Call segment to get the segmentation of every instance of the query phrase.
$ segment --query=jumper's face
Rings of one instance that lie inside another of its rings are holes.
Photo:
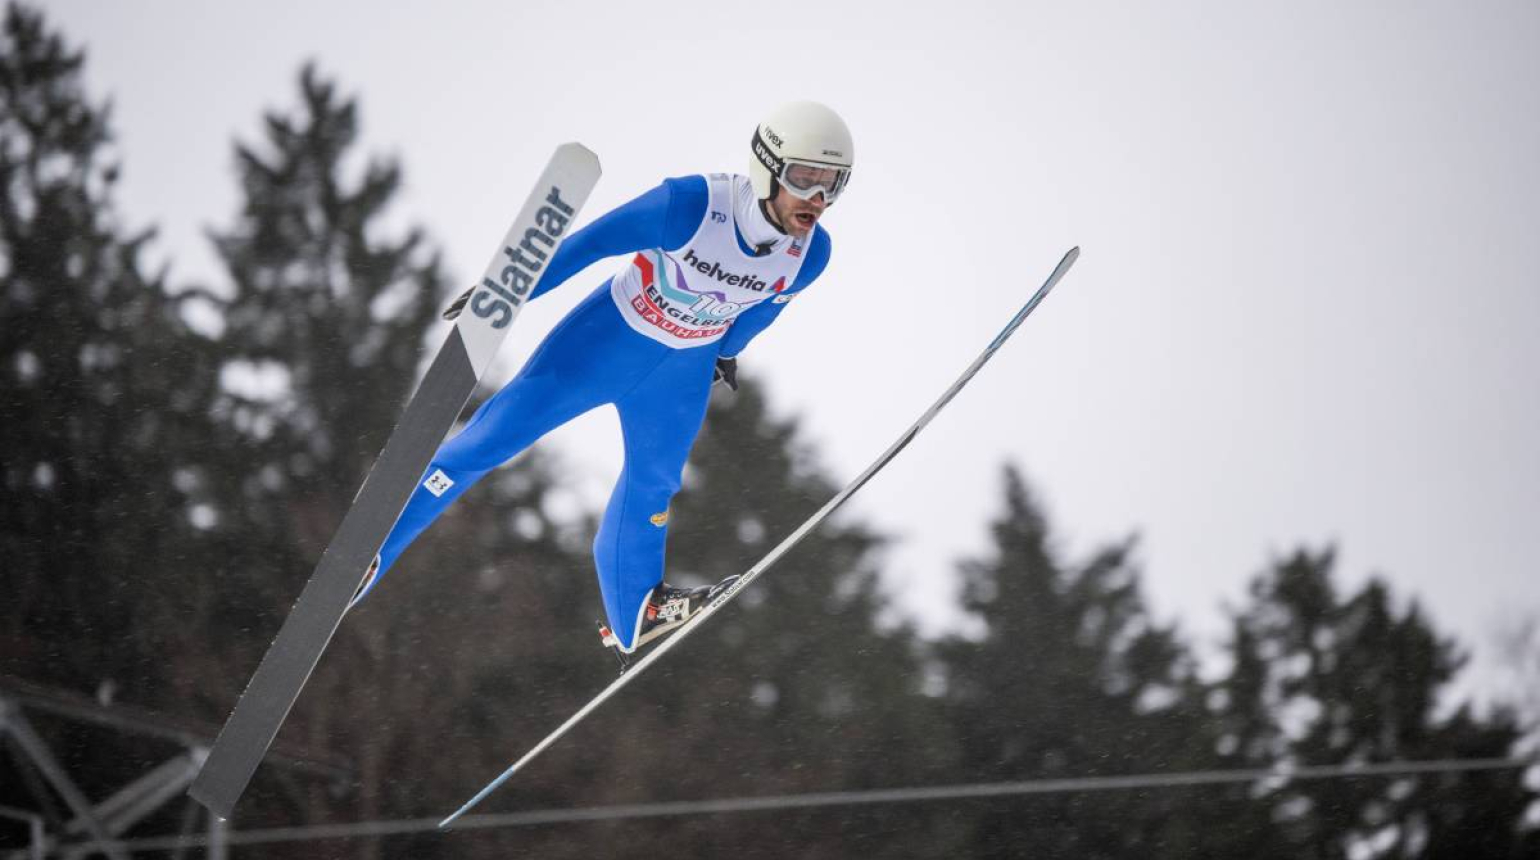
[[[798,238],[805,239],[810,235],[819,219],[828,206],[823,193],[817,193],[807,200],[800,199],[789,193],[785,187],[778,185],[775,196],[769,201],[768,207],[776,223],[789,234]]]

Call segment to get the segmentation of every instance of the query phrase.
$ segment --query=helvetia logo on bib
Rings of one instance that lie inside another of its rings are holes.
[[[758,292],[762,292],[770,286],[767,282],[753,274],[738,274],[722,268],[718,262],[703,260],[695,254],[693,249],[687,248],[683,259],[684,263],[699,272],[725,284]]]

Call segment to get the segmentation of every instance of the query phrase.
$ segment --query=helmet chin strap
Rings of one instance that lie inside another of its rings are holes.
[[[776,211],[770,204],[774,194],[769,198],[757,198],[752,194],[752,190],[745,186],[742,194],[735,194],[734,204],[739,233],[745,251],[759,257],[768,255],[791,235],[782,224],[778,223]]]
[[[759,204],[761,212],[765,217],[766,221],[774,228],[783,235],[789,235],[782,225],[779,222],[769,204],[769,199],[760,199]]]
[[[770,201],[774,199],[781,191],[780,183],[776,177],[772,176],[771,181],[770,196],[759,200],[759,207],[767,222],[782,235],[790,235],[779,221],[770,205]],[[764,247],[772,243],[765,243],[760,247]]]

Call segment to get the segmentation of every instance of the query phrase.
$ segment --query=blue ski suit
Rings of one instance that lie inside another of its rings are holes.
[[[461,432],[442,445],[381,549],[379,571],[367,592],[408,545],[447,507],[482,476],[522,452],[543,435],[597,406],[615,405],[623,433],[624,464],[592,547],[606,614],[623,651],[632,651],[647,596],[663,579],[669,502],[680,486],[682,470],[705,415],[717,357],[734,357],[782,313],[788,301],[819,277],[829,258],[831,240],[820,225],[805,240],[784,235],[763,217],[746,178],[719,175],[671,178],[566,238],[533,295],[536,299],[601,258],[635,253],[633,262],[590,294],[554,327],[517,375],[476,411]],[[770,280],[777,271],[791,271],[794,276]],[[707,259],[712,247],[722,262]]]

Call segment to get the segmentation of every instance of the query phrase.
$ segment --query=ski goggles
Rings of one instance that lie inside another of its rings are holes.
[[[826,204],[833,202],[848,184],[851,168],[813,161],[793,159],[783,159],[775,155],[756,130],[752,143],[754,154],[775,179],[795,197],[806,201],[821,192]]]
[[[825,203],[831,203],[837,198],[849,181],[850,172],[849,168],[843,168],[788,160],[778,178],[779,182],[794,196],[804,200],[810,199],[818,193],[823,192]]]

